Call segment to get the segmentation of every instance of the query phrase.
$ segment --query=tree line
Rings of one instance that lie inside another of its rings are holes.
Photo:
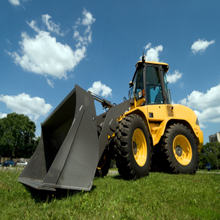
[[[209,163],[211,164],[211,169],[217,169],[217,165],[218,163],[218,168],[220,168],[220,142],[214,142],[216,143],[211,142],[213,143],[206,143],[203,147],[200,153],[199,158],[199,167],[200,169],[204,169],[206,168],[206,164]]]
[[[26,158],[30,158],[34,152],[39,142],[40,137],[35,137],[36,126],[34,122],[30,120],[28,116],[22,115],[24,114],[10,113],[12,114],[7,114],[7,117],[1,118],[0,121],[0,156],[4,157],[19,158],[21,157]]]

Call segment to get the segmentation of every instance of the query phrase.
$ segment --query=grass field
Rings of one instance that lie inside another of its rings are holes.
[[[219,173],[220,175],[220,170],[216,170],[218,169],[214,170],[209,170],[211,171],[205,170],[199,170],[197,171],[201,172],[214,173],[212,172]]]
[[[73,192],[65,190],[57,192],[56,194],[32,190],[16,181],[21,172],[21,169],[4,169],[0,168],[0,218],[5,220],[8,219],[85,219],[164,219],[211,219],[216,220],[220,219],[220,175],[213,174],[199,173],[195,175],[173,175],[161,173],[150,173],[149,177],[143,178],[136,181],[126,181],[121,179],[118,175],[101,178],[94,178],[93,187],[90,192]]]

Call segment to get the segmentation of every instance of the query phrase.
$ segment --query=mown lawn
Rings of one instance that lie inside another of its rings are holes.
[[[219,170],[215,169],[216,170],[211,169],[209,172],[207,169],[202,170],[200,169],[197,171],[201,172],[214,173],[212,172],[219,173],[220,175],[220,170],[218,169]]]
[[[0,168],[0,215],[1,219],[91,219],[191,219],[211,219],[216,220],[220,219],[220,175],[214,174],[198,173],[195,175],[173,175],[161,173],[150,173],[149,177],[143,178],[136,181],[126,181],[121,179],[118,175],[101,178],[94,178],[93,187],[90,192],[75,192],[64,190],[57,193],[49,193],[45,191],[39,191],[31,190],[18,182],[17,179],[21,172],[21,169],[4,169]]]

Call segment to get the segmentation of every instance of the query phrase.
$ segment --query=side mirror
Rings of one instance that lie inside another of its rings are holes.
[[[131,80],[129,83],[129,87],[130,89],[133,85],[133,82]]]

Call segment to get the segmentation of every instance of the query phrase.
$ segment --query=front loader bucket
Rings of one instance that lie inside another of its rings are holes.
[[[41,125],[41,138],[38,146],[30,161],[23,171],[18,179],[22,183],[37,189],[51,190],[54,191],[59,188],[89,191],[91,188],[95,172],[99,159],[99,145],[97,131],[96,113],[92,95],[76,85],[74,89],[70,93],[59,105]]]

